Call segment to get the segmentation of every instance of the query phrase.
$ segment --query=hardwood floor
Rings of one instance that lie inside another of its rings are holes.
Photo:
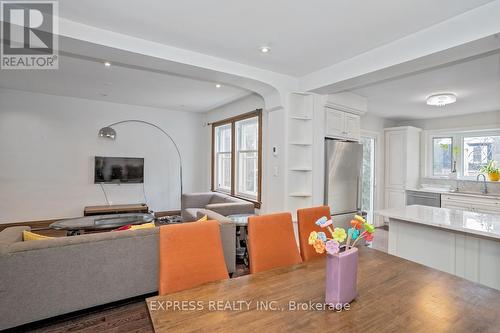
[[[145,296],[85,310],[75,313],[21,326],[10,331],[15,332],[59,333],[68,332],[77,332],[81,333],[94,332],[130,332],[145,333],[154,332],[153,328],[145,301],[145,298],[152,295]]]

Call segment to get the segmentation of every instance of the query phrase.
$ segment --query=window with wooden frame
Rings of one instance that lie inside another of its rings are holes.
[[[225,193],[239,198],[254,202],[259,208],[261,199],[262,155],[262,110],[255,110],[255,111],[217,122],[212,124],[212,190]]]

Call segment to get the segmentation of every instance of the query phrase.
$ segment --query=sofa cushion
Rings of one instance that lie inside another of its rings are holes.
[[[183,222],[192,222],[197,220],[197,212],[201,209],[199,208],[188,208],[184,210],[183,218]]]
[[[232,221],[228,218],[222,215],[210,210],[206,209],[198,209],[197,212],[197,219],[199,219],[204,216],[208,217],[207,218],[207,220],[214,220],[218,221],[222,223],[228,223]]]
[[[15,227],[8,227],[1,231],[0,234],[0,244],[2,244],[6,245],[14,243],[23,241],[23,231],[29,231],[31,228],[27,226],[17,226]]]

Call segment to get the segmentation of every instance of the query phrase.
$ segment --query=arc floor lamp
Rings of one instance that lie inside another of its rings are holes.
[[[164,134],[173,144],[176,150],[179,160],[180,187],[180,191],[181,203],[182,201],[183,188],[182,169],[183,171],[182,164],[182,160],[180,151],[176,143],[173,139],[167,132],[157,125],[146,121],[133,119],[129,119],[127,120],[119,121],[108,125],[100,129],[98,133],[98,137],[106,138],[112,140],[116,140],[116,130],[111,126],[114,126],[126,123],[138,123],[147,125],[152,127],[158,130]]]

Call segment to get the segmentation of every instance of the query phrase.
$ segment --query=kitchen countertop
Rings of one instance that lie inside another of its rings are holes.
[[[389,209],[378,211],[375,214],[385,217],[439,228],[471,234],[500,240],[500,215],[486,214],[482,214],[452,209],[413,205],[402,208]]]
[[[478,192],[460,191],[457,192],[453,190],[444,189],[436,188],[406,188],[406,191],[413,191],[427,193],[435,193],[451,195],[468,197],[485,198],[495,198],[500,199],[500,193],[493,193],[483,194]]]
[[[444,188],[439,188],[435,187],[437,188],[406,188],[406,191],[412,191],[430,193],[439,193],[443,194],[452,193],[452,190]]]

